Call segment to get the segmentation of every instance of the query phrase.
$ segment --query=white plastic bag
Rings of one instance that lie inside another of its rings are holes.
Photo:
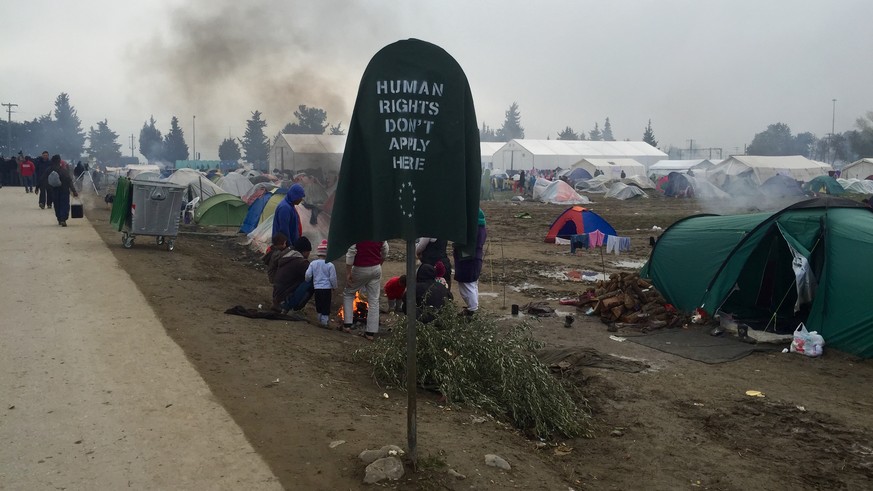
[[[823,352],[824,340],[816,331],[809,332],[806,328],[805,324],[801,322],[794,332],[793,339],[790,348],[790,352],[797,353],[812,357],[820,356]]]

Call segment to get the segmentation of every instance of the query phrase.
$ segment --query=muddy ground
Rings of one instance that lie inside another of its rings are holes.
[[[592,350],[642,364],[644,371],[582,367],[573,378],[589,400],[596,427],[593,438],[538,444],[494,418],[474,424],[475,410],[443,406],[435,393],[420,391],[418,420],[419,470],[388,486],[403,489],[769,489],[869,489],[873,478],[872,363],[830,350],[820,359],[780,353],[755,353],[739,361],[716,365],[702,364],[628,342],[615,342],[599,320],[579,315],[571,328],[564,328],[562,316],[531,320],[534,335],[551,347]],[[310,322],[254,320],[223,314],[230,306],[267,304],[271,291],[256,256],[238,244],[237,237],[185,232],[170,253],[142,237],[131,250],[122,248],[119,234],[108,227],[108,206],[94,198],[88,218],[151,303],[165,327],[260,453],[287,489],[362,489],[363,466],[355,458],[360,451],[388,444],[406,445],[406,396],[400,390],[377,386],[367,365],[353,359],[353,352],[367,342],[360,337],[316,328],[311,305],[305,310]],[[542,243],[547,228],[564,206],[501,200],[482,203],[488,222],[489,241],[481,285],[483,310],[501,317],[503,323],[521,322],[509,315],[509,305],[546,300],[563,315],[575,309],[556,305],[559,298],[581,292],[587,284],[578,279],[587,273],[633,271],[648,255],[653,225],[665,228],[681,217],[712,210],[697,201],[656,198],[626,202],[602,199],[590,207],[632,240],[632,252],[618,257],[587,251],[570,256],[569,247]],[[404,267],[403,243],[394,240],[383,277],[401,273]],[[513,466],[511,472],[484,466],[484,454],[499,453]],[[744,395],[749,389],[763,391],[764,399]],[[466,476],[463,480],[447,475],[448,467]],[[339,439],[347,442],[331,449],[328,444]],[[524,211],[533,218],[513,218]]]

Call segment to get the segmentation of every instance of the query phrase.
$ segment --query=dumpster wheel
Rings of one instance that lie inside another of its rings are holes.
[[[122,236],[122,244],[124,248],[129,249],[133,246],[134,242],[134,237],[129,235],[127,232],[124,232]]]
[[[167,250],[169,251],[173,251],[175,247],[175,239],[169,239],[167,242]]]
[[[159,246],[163,245],[165,241],[164,237],[162,236],[156,236],[156,244]]]

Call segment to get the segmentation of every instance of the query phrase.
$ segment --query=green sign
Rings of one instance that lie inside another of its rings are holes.
[[[464,244],[475,244],[480,190],[481,164],[478,125],[468,81],[458,63],[440,47],[420,40],[410,39],[388,45],[373,57],[363,75],[350,125],[332,212],[329,238],[328,261],[341,257],[352,244],[365,240],[414,239],[421,236],[436,237]]]

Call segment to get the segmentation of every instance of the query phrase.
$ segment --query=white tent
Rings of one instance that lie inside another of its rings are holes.
[[[224,190],[198,171],[190,168],[182,168],[177,170],[165,180],[179,185],[188,186],[188,198],[192,199],[199,196],[201,202],[214,195],[224,193]]]
[[[655,189],[656,187],[655,183],[650,179],[643,175],[635,175],[633,176],[629,176],[623,179],[622,178],[622,182],[629,185],[633,185],[642,189]]]
[[[777,174],[788,176],[804,183],[818,176],[825,175],[832,169],[829,165],[821,162],[813,161],[799,155],[797,156],[733,156],[713,167],[707,173],[707,178],[722,188],[730,178],[742,175],[751,179],[754,184],[759,185]]]
[[[550,181],[538,177],[535,183],[532,195],[534,200],[554,204],[564,204],[568,205],[579,204],[589,204],[591,200],[578,194],[575,190],[566,183],[560,180]]]
[[[125,172],[125,176],[131,179],[135,178],[138,175],[145,172],[148,172],[160,174],[161,170],[160,166],[152,164],[130,164],[123,168]]]
[[[847,179],[865,179],[869,176],[873,175],[873,158],[864,158],[847,165],[841,170],[841,177]]]
[[[706,170],[711,168],[715,165],[710,161],[706,159],[699,159],[695,160],[662,160],[649,167],[647,175],[654,175],[657,177],[667,176],[670,172],[677,172],[686,173],[690,170],[696,174],[698,170]]]
[[[219,178],[216,184],[226,192],[239,197],[246,195],[254,186],[251,182],[249,178],[239,173],[232,172],[220,178]]]
[[[575,185],[575,190],[582,190],[588,193],[605,193],[608,191],[612,184],[618,181],[617,179],[605,174],[590,179],[578,181]]]
[[[501,147],[505,145],[505,142],[480,142],[480,149],[482,168],[485,169],[491,169],[493,166],[493,156]]]
[[[504,145],[494,153],[492,160],[494,167],[512,170],[528,170],[534,168],[540,170],[549,170],[559,168],[566,169],[583,159],[589,158],[598,159],[634,159],[645,167],[668,157],[665,153],[644,142],[638,141],[607,141],[514,139]]]
[[[836,180],[847,192],[859,194],[873,194],[873,180],[859,179],[854,178],[850,179],[844,179],[840,178]]]
[[[615,198],[620,200],[624,200],[640,196],[648,199],[648,195],[638,187],[625,184],[621,182],[615,182],[606,193],[604,197],[607,198]]]
[[[583,168],[593,176],[599,170],[604,175],[616,179],[620,179],[623,171],[626,177],[636,175],[645,175],[646,170],[645,166],[633,159],[618,158],[614,159],[607,159],[587,158],[574,163],[573,168]]]

